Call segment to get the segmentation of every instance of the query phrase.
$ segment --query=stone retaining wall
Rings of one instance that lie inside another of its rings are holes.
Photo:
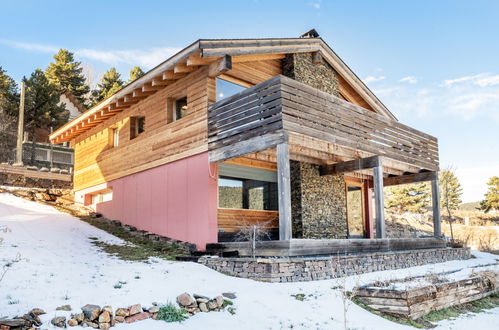
[[[390,270],[410,267],[453,260],[462,260],[470,258],[470,251],[466,248],[444,248],[442,249],[432,249],[361,254],[357,255],[347,255],[328,257],[276,258],[255,259],[247,258],[233,258],[201,257],[198,262],[208,267],[228,275],[268,282],[295,282],[328,279],[349,275],[359,274],[376,271]]]

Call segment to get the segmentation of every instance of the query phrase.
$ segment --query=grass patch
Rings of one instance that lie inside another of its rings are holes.
[[[499,294],[496,293],[484,298],[472,302],[454,306],[430,312],[430,313],[416,320],[412,320],[398,317],[373,310],[362,302],[358,297],[354,297],[352,301],[361,307],[374,314],[389,320],[400,324],[412,326],[416,328],[431,328],[436,326],[432,323],[452,318],[455,318],[463,314],[470,313],[479,313],[485,310],[499,307]]]
[[[177,307],[176,305],[170,302],[165,305],[161,307],[157,315],[157,320],[162,320],[166,322],[181,322],[187,319],[188,317],[184,314],[186,314],[186,310],[182,308]]]
[[[94,237],[89,237],[94,245],[98,246],[105,252],[109,254],[114,255],[123,260],[138,261],[145,261],[150,257],[157,257],[169,260],[175,260],[175,256],[186,256],[190,255],[189,251],[183,246],[174,242],[164,243],[166,242],[156,242],[144,237],[136,236],[122,227],[109,222],[105,221],[89,216],[80,216],[80,219],[96,227],[109,233],[126,241],[131,244],[118,245],[116,244],[111,244],[99,241]]]
[[[296,300],[301,301],[305,301],[306,299],[306,298],[305,294],[301,293],[297,293],[299,294],[291,294],[291,297],[294,297]]]

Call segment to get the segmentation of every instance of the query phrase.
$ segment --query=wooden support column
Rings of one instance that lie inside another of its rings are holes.
[[[277,164],[279,203],[279,240],[290,240],[292,236],[291,200],[290,170],[289,147],[288,142],[277,144]]]
[[[374,190],[375,206],[376,234],[376,238],[386,238],[385,230],[384,211],[383,178],[383,169],[381,163],[373,168],[373,182]]]
[[[436,237],[440,237],[441,235],[441,224],[440,203],[439,182],[438,177],[438,173],[434,171],[435,175],[435,178],[431,180],[432,200],[433,215],[434,231],[434,236]]]

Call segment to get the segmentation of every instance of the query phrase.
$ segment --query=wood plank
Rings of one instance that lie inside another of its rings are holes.
[[[320,176],[329,175],[333,175],[365,169],[370,169],[377,166],[380,166],[381,164],[380,156],[373,156],[365,158],[361,158],[353,160],[320,167]]]
[[[232,57],[228,55],[225,55],[220,59],[215,62],[214,62],[209,65],[208,74],[209,77],[212,78],[216,77],[232,69]]]
[[[436,237],[440,237],[441,235],[441,225],[440,202],[440,197],[438,179],[438,173],[434,173],[436,177],[432,180],[431,180],[432,202],[433,217],[434,231],[434,236]]]
[[[384,186],[389,186],[396,185],[413,183],[425,181],[429,181],[433,180],[437,177],[437,173],[435,172],[420,172],[422,173],[417,173],[405,175],[390,177],[384,178]]]
[[[376,238],[385,238],[386,236],[385,230],[384,209],[383,179],[383,174],[382,165],[381,163],[373,168],[374,201],[375,205],[375,211],[376,233]]]

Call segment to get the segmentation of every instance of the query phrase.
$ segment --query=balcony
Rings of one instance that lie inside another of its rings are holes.
[[[210,161],[215,162],[271,148],[285,141],[289,141],[291,158],[305,159],[322,164],[329,164],[362,157],[381,156],[389,161],[384,165],[387,169],[393,168],[392,174],[399,175],[404,172],[417,173],[423,171],[437,171],[439,166],[438,153],[438,144],[436,138],[396,121],[355,105],[284,76],[277,76],[271,79],[218,102],[210,107],[208,118],[208,141]]]

